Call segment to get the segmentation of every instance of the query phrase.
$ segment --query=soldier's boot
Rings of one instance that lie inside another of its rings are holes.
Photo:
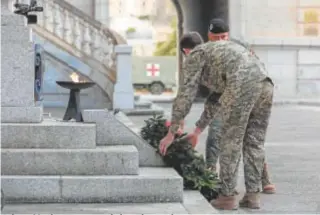
[[[233,196],[219,196],[217,199],[213,200],[210,202],[213,207],[217,209],[226,210],[237,210],[238,208],[238,203],[235,195]]]
[[[262,192],[266,194],[274,194],[276,192],[276,188],[274,184],[271,183],[270,178],[268,172],[267,164],[265,162],[262,174]]]
[[[240,207],[243,207],[253,209],[259,209],[260,207],[260,197],[258,192],[256,193],[246,193],[243,198],[239,203]]]

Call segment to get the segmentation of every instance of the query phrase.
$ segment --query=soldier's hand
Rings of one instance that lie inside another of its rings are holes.
[[[195,146],[196,146],[198,142],[198,138],[202,131],[198,128],[196,128],[193,133],[188,134],[186,138],[191,142],[193,148],[195,148]]]
[[[195,148],[196,144],[197,146],[198,140],[198,135],[196,135],[193,133],[189,134],[188,134],[186,138],[189,140],[192,145],[192,148]]]
[[[174,139],[174,134],[173,134],[170,132],[168,132],[168,133],[160,142],[159,148],[160,154],[164,156],[165,155],[166,155],[167,150],[172,143],[173,143]]]

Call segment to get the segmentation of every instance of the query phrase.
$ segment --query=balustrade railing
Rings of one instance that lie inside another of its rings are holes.
[[[43,6],[44,10],[42,13],[37,13],[38,17],[38,24],[32,27],[36,33],[68,52],[81,59],[90,66],[96,68],[105,75],[113,82],[115,82],[116,76],[116,56],[114,51],[115,45],[119,44],[118,35],[114,32],[107,28],[100,22],[92,18],[74,6],[63,0],[37,0],[39,6]]]

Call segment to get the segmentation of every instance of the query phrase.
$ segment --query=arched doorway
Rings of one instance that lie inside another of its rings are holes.
[[[220,18],[224,20],[228,23],[229,21],[229,0],[203,0],[199,1],[189,0],[171,0],[176,8],[179,21],[182,28],[183,33],[191,31],[196,31],[200,33],[205,40],[207,37],[207,29],[209,21],[214,18]]]
[[[177,12],[178,22],[178,39],[183,35],[181,34],[192,31],[196,31],[200,33],[204,40],[207,41],[207,37],[208,25],[209,21],[214,18],[219,18],[223,19],[227,23],[229,23],[229,0],[203,0],[199,1],[191,0],[172,0],[172,2],[175,7]],[[178,57],[179,65],[179,70],[181,69],[182,56],[179,52],[179,59]],[[179,72],[179,82],[181,82],[183,77]],[[180,50],[179,46],[177,50]]]

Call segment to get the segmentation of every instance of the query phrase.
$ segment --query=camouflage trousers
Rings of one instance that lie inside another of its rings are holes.
[[[263,185],[270,184],[268,173],[264,169],[265,157],[264,144],[266,132],[268,125],[272,106],[273,92],[273,85],[268,80],[259,84],[254,91],[255,95],[250,95],[242,97],[244,105],[238,104],[230,107],[233,109],[228,117],[222,115],[217,117],[210,126],[206,144],[206,160],[209,167],[216,165],[219,158],[220,162],[220,179],[222,183],[222,187],[221,191],[223,195],[229,196],[234,194],[237,183],[238,172],[242,151],[243,157],[246,192],[259,192],[261,189],[261,181]]]
[[[215,167],[217,167],[216,166],[218,162],[220,152],[220,148],[219,143],[220,140],[222,121],[220,113],[219,115],[215,115],[217,116],[210,125],[208,129],[208,135],[206,141],[206,152],[205,150],[206,156],[206,163],[208,168]]]
[[[217,166],[219,158],[220,150],[220,145],[219,147],[221,133],[222,121],[221,116],[217,116],[211,124],[208,129],[208,135],[206,141],[206,148],[205,152],[206,160],[206,164],[208,168],[214,168]],[[267,168],[263,168],[262,176],[261,181],[263,188],[266,184],[267,185],[271,184],[271,179],[270,181],[269,173]],[[263,162],[266,163],[266,161]]]

